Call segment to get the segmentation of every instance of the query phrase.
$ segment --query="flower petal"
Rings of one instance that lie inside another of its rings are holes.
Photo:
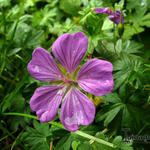
[[[110,14],[111,13],[111,9],[108,7],[106,8],[96,8],[93,10],[97,13],[106,14]]]
[[[54,85],[48,85],[36,89],[30,101],[30,106],[33,111],[36,111],[36,113],[40,121],[45,122],[47,122],[53,120],[57,114],[60,103],[65,91],[65,87],[58,86]]]
[[[78,126],[81,124],[84,125],[88,125],[93,122],[95,114],[95,107],[93,103],[89,98],[76,88],[74,87],[72,87],[65,97],[61,107],[61,111],[60,118],[62,123],[65,127],[67,129],[71,131],[75,131],[78,130]]]
[[[92,94],[97,96],[101,96],[109,93],[113,88],[113,80],[112,73],[113,67],[111,63],[110,62],[98,59],[91,59],[81,67],[78,73],[78,75],[77,80],[80,87],[87,92],[91,93]]]
[[[55,81],[59,80],[62,75],[61,71],[56,63],[52,57],[49,52],[42,48],[39,47],[35,49],[32,55],[32,59],[29,63],[27,68],[30,74],[35,78],[41,81]]]
[[[78,32],[72,35],[68,33],[61,35],[54,43],[52,47],[52,51],[54,55],[58,61],[69,73],[73,73],[76,69],[80,62],[83,58],[85,54],[88,47],[88,40],[85,34],[81,32]]]
[[[109,19],[114,22],[114,23],[119,24],[121,23],[121,19],[122,17],[122,25],[124,22],[124,17],[123,13],[121,17],[121,12],[122,11],[115,11],[115,13],[113,12],[109,15]]]

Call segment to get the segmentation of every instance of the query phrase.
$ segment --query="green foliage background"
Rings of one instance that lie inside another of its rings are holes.
[[[54,150],[115,150],[149,150],[149,140],[138,141],[130,140],[126,144],[123,128],[130,128],[128,134],[138,136],[150,135],[150,55],[150,1],[148,0],[0,0],[0,149],[3,150]],[[59,112],[54,122],[46,124],[39,122],[29,107],[29,101],[35,89],[43,84],[31,77],[27,71],[27,65],[31,58],[33,50],[39,45],[51,52],[51,46],[58,36],[66,32],[73,33],[79,31],[85,32],[89,40],[89,44],[87,53],[81,65],[88,60],[88,55],[94,58],[98,58],[110,61],[114,67],[113,75],[115,83],[115,87],[110,94],[100,97],[89,96],[96,105],[96,116],[94,122],[88,126],[80,126],[79,132],[72,133],[64,129],[59,120]],[[123,11],[125,18],[124,25],[116,25],[108,19],[107,15],[97,14],[92,10],[97,7],[111,7],[112,10],[119,10]],[[114,148],[101,142],[97,142],[101,139],[112,144]]]

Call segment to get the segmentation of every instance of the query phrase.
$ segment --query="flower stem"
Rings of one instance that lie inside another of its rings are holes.
[[[114,9],[114,16],[113,29],[114,30],[113,33],[114,46],[115,53],[117,54],[116,45],[116,34],[115,31],[116,33],[115,28],[116,30],[115,25],[115,19],[116,21],[115,12],[115,6]]]
[[[53,138],[51,138],[50,145],[50,150],[54,149],[53,148]]]
[[[106,141],[99,138],[97,138],[88,134],[78,130],[79,131],[74,132],[77,134],[84,137],[92,140],[104,145],[106,145],[110,147],[115,148],[115,145],[111,143]]]
[[[90,139],[99,143],[102,144],[106,145],[110,147],[115,148],[116,146],[115,145],[111,143],[106,141],[99,138],[97,138],[93,136],[78,130],[79,131],[73,132],[78,135],[79,135],[88,139]],[[8,113],[2,113],[2,115],[12,115],[26,117],[31,118],[37,120],[39,119],[37,117],[32,115],[20,113],[10,112]],[[47,123],[54,125],[58,127],[66,130],[62,124],[52,121]]]

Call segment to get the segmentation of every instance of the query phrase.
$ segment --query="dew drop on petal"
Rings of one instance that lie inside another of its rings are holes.
[[[57,94],[58,95],[62,95],[63,91],[62,89],[58,91]]]
[[[39,66],[33,66],[33,70],[36,72],[40,72],[41,70]]]
[[[103,83],[106,85],[110,83],[109,82],[111,81],[107,80]]]
[[[57,96],[58,95],[62,96],[66,90],[66,87],[65,87],[61,89],[57,92]]]
[[[83,116],[82,111],[77,111],[79,112],[75,112],[72,117],[67,117],[65,120],[66,125],[72,125],[79,124],[83,124],[84,120]]]

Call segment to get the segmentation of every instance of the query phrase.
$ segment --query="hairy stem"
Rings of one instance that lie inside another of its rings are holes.
[[[102,144],[106,145],[113,148],[117,147],[113,144],[104,140],[100,139],[88,134],[78,130],[79,131],[73,132],[78,135],[79,135],[88,139],[90,139],[99,143]],[[35,116],[27,114],[19,113],[9,112],[11,113],[1,113],[4,115],[12,115],[26,117],[38,120],[39,119]],[[54,125],[58,127],[66,130],[62,124],[52,121],[47,123]]]

